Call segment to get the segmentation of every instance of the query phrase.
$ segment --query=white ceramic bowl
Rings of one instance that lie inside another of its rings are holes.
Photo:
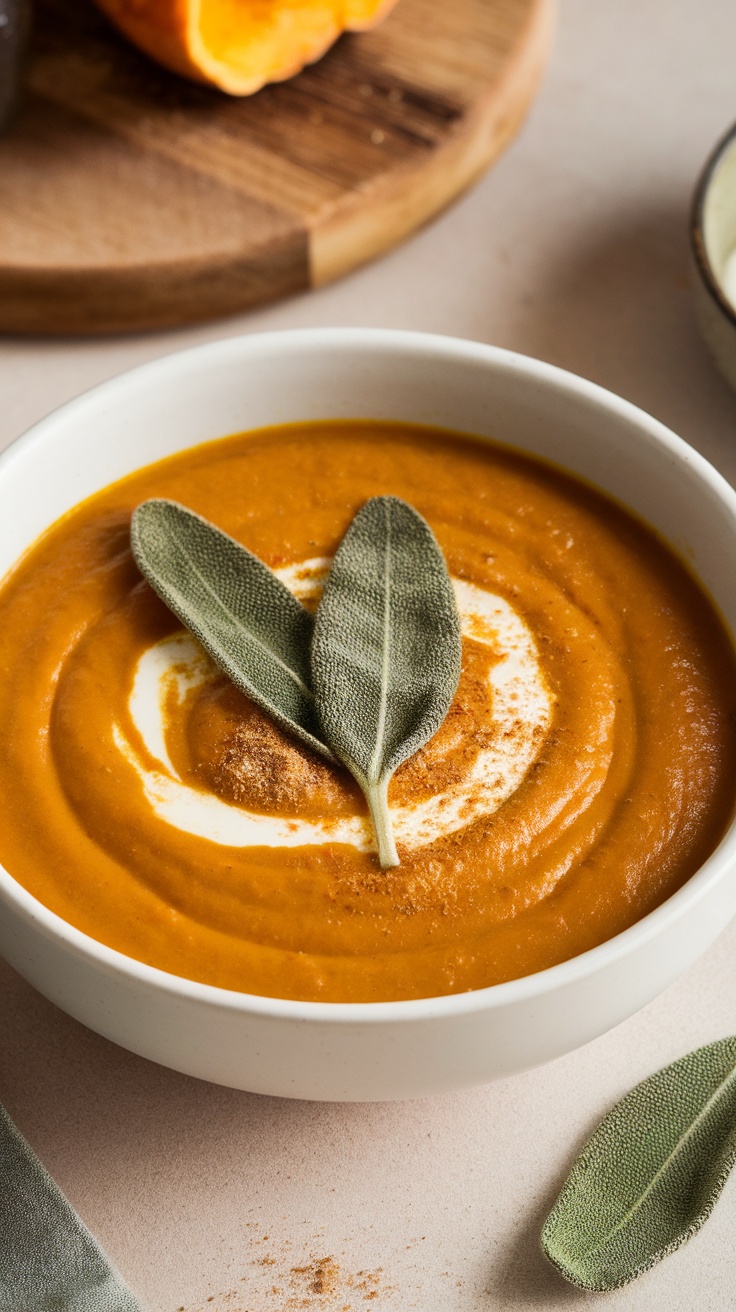
[[[383,331],[327,330],[244,337],[190,350],[136,369],[72,402],[36,426],[0,459],[0,571],[4,572],[43,529],[77,501],[142,465],[215,436],[267,424],[326,417],[373,417],[421,422],[492,437],[560,464],[609,492],[655,526],[694,567],[734,632],[736,623],[736,494],[704,459],[654,419],[612,394],[549,365],[486,346],[446,338]],[[601,946],[536,975],[474,992],[422,1000],[365,1005],[300,1002],[245,995],[195,983],[152,969],[95,942],[48,911],[4,872],[0,872],[0,949],[15,968],[55,1003],[90,1027],[141,1055],[200,1078],[263,1093],[318,1099],[359,1100],[411,1097],[478,1083],[547,1061],[603,1033],[652,999],[705,949],[736,911],[735,824],[716,851],[682,889],[638,924]]]
[[[695,190],[690,225],[691,247],[693,258],[693,290],[697,317],[702,334],[721,372],[732,387],[736,388],[736,124],[717,145],[706,163]]]

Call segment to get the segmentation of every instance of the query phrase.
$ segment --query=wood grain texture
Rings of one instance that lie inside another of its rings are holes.
[[[241,100],[183,81],[152,63],[123,41],[86,0],[39,0],[24,111],[0,147],[0,330],[20,332],[103,332],[157,328],[225,315],[334,278],[393,245],[453,199],[495,158],[523,120],[541,75],[551,35],[553,0],[402,0],[383,25],[369,32],[344,36],[323,59],[296,77]]]

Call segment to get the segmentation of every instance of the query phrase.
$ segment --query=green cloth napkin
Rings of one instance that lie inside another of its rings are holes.
[[[0,1312],[141,1312],[140,1305],[121,1280],[94,1239],[0,1105]]]

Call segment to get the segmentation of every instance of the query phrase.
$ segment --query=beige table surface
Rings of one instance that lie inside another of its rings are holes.
[[[131,1056],[72,1022],[0,964],[0,1098],[151,1312],[369,1312],[468,1312],[558,1308],[716,1312],[736,1306],[736,1182],[731,1183],[702,1234],[638,1283],[610,1296],[584,1296],[566,1286],[536,1253],[539,1225],[575,1152],[610,1103],[646,1074],[693,1047],[736,1030],[736,927],[729,929],[696,967],[642,1013],[583,1050],[524,1076],[462,1094],[414,1103],[352,1106],[284,1102],[209,1086]],[[142,360],[217,336],[294,326],[364,324],[434,330],[507,346],[561,364],[614,389],[671,425],[736,482],[736,401],[713,370],[693,326],[687,290],[686,218],[692,182],[713,142],[736,115],[736,6],[723,0],[563,0],[559,36],[545,86],[523,134],[492,173],[454,208],[400,249],[337,285],[236,320],[178,333],[101,341],[5,341],[0,347],[0,438],[7,443],[33,421],[72,395]],[[326,1293],[313,1291],[315,1263],[330,1256]]]

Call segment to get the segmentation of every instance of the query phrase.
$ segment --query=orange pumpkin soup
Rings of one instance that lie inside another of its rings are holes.
[[[736,658],[714,608],[677,558],[645,526],[603,496],[558,470],[489,443],[408,425],[344,421],[296,425],[239,435],[193,449],[137,472],[75,508],[33,545],[0,589],[0,860],[46,906],[90,936],[139,960],[191,979],[265,996],[338,1001],[406,999],[474,989],[543,969],[600,943],[634,923],[677,889],[714,849],[732,816],[736,775]],[[128,546],[131,511],[146,497],[169,497],[199,512],[258,554],[312,608],[330,559],[353,516],[368,498],[387,493],[406,499],[429,521],[447,558],[463,629],[463,669],[455,700],[440,730],[394,775],[389,794],[401,864],[383,871],[376,860],[365,804],[351,776],[293,741],[225,679],[141,578]]]

